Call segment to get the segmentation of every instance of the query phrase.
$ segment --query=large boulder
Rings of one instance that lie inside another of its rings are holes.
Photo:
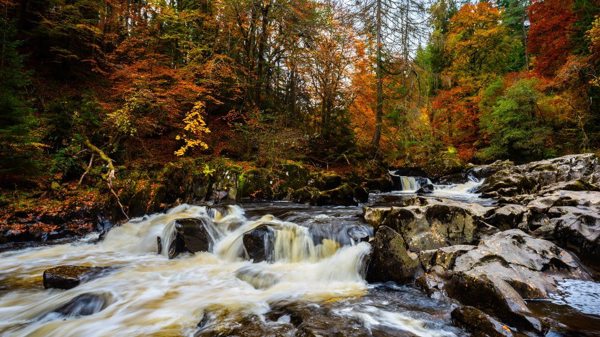
[[[479,228],[485,226],[479,221],[490,208],[475,204],[471,204],[455,201],[430,198],[416,198],[404,201],[407,206],[397,207],[365,207],[363,213],[365,220],[375,228],[384,225],[391,228],[401,235],[411,251],[419,252],[457,244],[470,244],[478,241],[480,237]]]
[[[101,277],[112,270],[112,268],[104,267],[77,266],[73,265],[62,265],[64,266],[59,266],[48,269],[43,272],[43,282],[44,288],[69,289],[73,288],[84,282]]]
[[[551,185],[570,182],[561,188],[588,189],[597,190],[597,185],[600,181],[600,164],[595,154],[581,154],[579,155],[572,155],[515,166],[509,166],[494,173],[485,180],[478,190],[484,197],[513,197],[515,196],[536,193]]]
[[[566,191],[562,190],[550,193],[536,198],[528,204],[529,214],[527,221],[530,231],[535,235],[554,241],[560,246],[575,252],[585,261],[591,263],[593,267],[600,267],[599,261],[600,257],[600,192],[592,191]]]
[[[173,238],[168,246],[168,254],[169,258],[173,258],[184,252],[196,253],[197,252],[208,252],[212,248],[213,240],[205,222],[209,219],[188,218],[184,219],[179,219],[175,220],[174,228],[175,232]]]
[[[532,237],[521,230],[516,229],[497,233],[481,241],[478,246],[460,246],[441,248],[432,257],[424,275],[417,283],[430,294],[442,292],[466,305],[474,306],[510,325],[526,331],[541,331],[542,324],[529,309],[524,299],[545,299],[557,291],[557,284],[564,280],[570,279],[589,280],[591,276],[573,255],[548,241]]]
[[[417,254],[408,250],[405,242],[402,236],[391,228],[384,225],[377,229],[374,240],[371,242],[372,248],[372,252],[367,271],[367,281],[372,282],[381,282],[392,281],[400,283],[404,283],[413,280],[420,268],[420,263]]]

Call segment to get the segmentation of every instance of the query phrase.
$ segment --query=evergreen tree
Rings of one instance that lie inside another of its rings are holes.
[[[13,176],[31,173],[34,165],[31,155],[33,141],[32,130],[35,121],[25,93],[25,88],[29,82],[29,74],[23,69],[23,57],[19,54],[18,47],[20,42],[16,38],[16,31],[14,23],[9,16],[10,10],[6,4],[0,6],[3,14],[0,18],[0,159],[0,176]]]

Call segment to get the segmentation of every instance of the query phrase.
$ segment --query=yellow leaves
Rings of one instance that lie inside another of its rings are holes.
[[[177,135],[175,139],[184,141],[184,145],[174,153],[177,156],[182,156],[190,149],[197,147],[204,149],[208,149],[208,145],[205,142],[201,140],[201,137],[211,132],[210,131],[203,118],[204,110],[205,107],[203,102],[198,101],[186,116],[183,121],[184,122],[184,126],[183,130],[186,131],[181,135]]]

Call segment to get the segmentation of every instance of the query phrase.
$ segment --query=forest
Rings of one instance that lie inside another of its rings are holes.
[[[21,337],[180,337],[599,337],[600,329],[600,0],[0,0],[0,336]]]
[[[160,171],[165,165],[190,161],[205,163],[222,159],[246,167],[272,167],[283,162],[296,162],[318,168],[345,167],[424,167],[440,174],[461,168],[468,163],[487,163],[504,158],[520,163],[566,154],[597,150],[600,145],[600,79],[600,8],[597,0],[507,0],[489,1],[363,0],[353,1],[281,0],[2,0],[0,23],[0,175],[2,188],[7,191],[24,190],[61,191],[63,186],[109,186],[113,194],[112,182],[138,171]]]

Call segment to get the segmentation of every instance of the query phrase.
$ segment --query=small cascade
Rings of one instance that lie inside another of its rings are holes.
[[[407,193],[414,193],[423,187],[427,185],[433,185],[430,179],[426,177],[418,176],[409,176],[401,175],[397,174],[397,171],[389,171],[389,175],[390,174],[395,184],[396,190]]]
[[[222,310],[243,316],[252,315],[264,316],[273,304],[284,302],[329,303],[346,298],[359,298],[369,292],[364,276],[366,261],[371,249],[368,239],[373,230],[347,217],[322,213],[316,210],[299,223],[279,219],[271,215],[248,219],[241,207],[208,208],[203,206],[180,205],[164,213],[140,217],[114,228],[98,243],[91,237],[73,243],[0,253],[0,292],[0,336],[110,336],[115,334],[133,336],[166,335],[195,335],[204,313]],[[39,279],[44,270],[59,265],[84,265],[114,268],[112,272],[68,290],[44,290],[39,287]],[[177,220],[196,219],[214,242],[206,252],[183,253],[170,260],[165,252],[157,255],[157,236],[166,248],[176,235]],[[259,238],[263,249],[269,249],[270,258],[256,263],[247,258],[250,247],[245,247],[244,235],[260,228],[271,235]],[[395,321],[399,330],[407,330],[411,322]]]

